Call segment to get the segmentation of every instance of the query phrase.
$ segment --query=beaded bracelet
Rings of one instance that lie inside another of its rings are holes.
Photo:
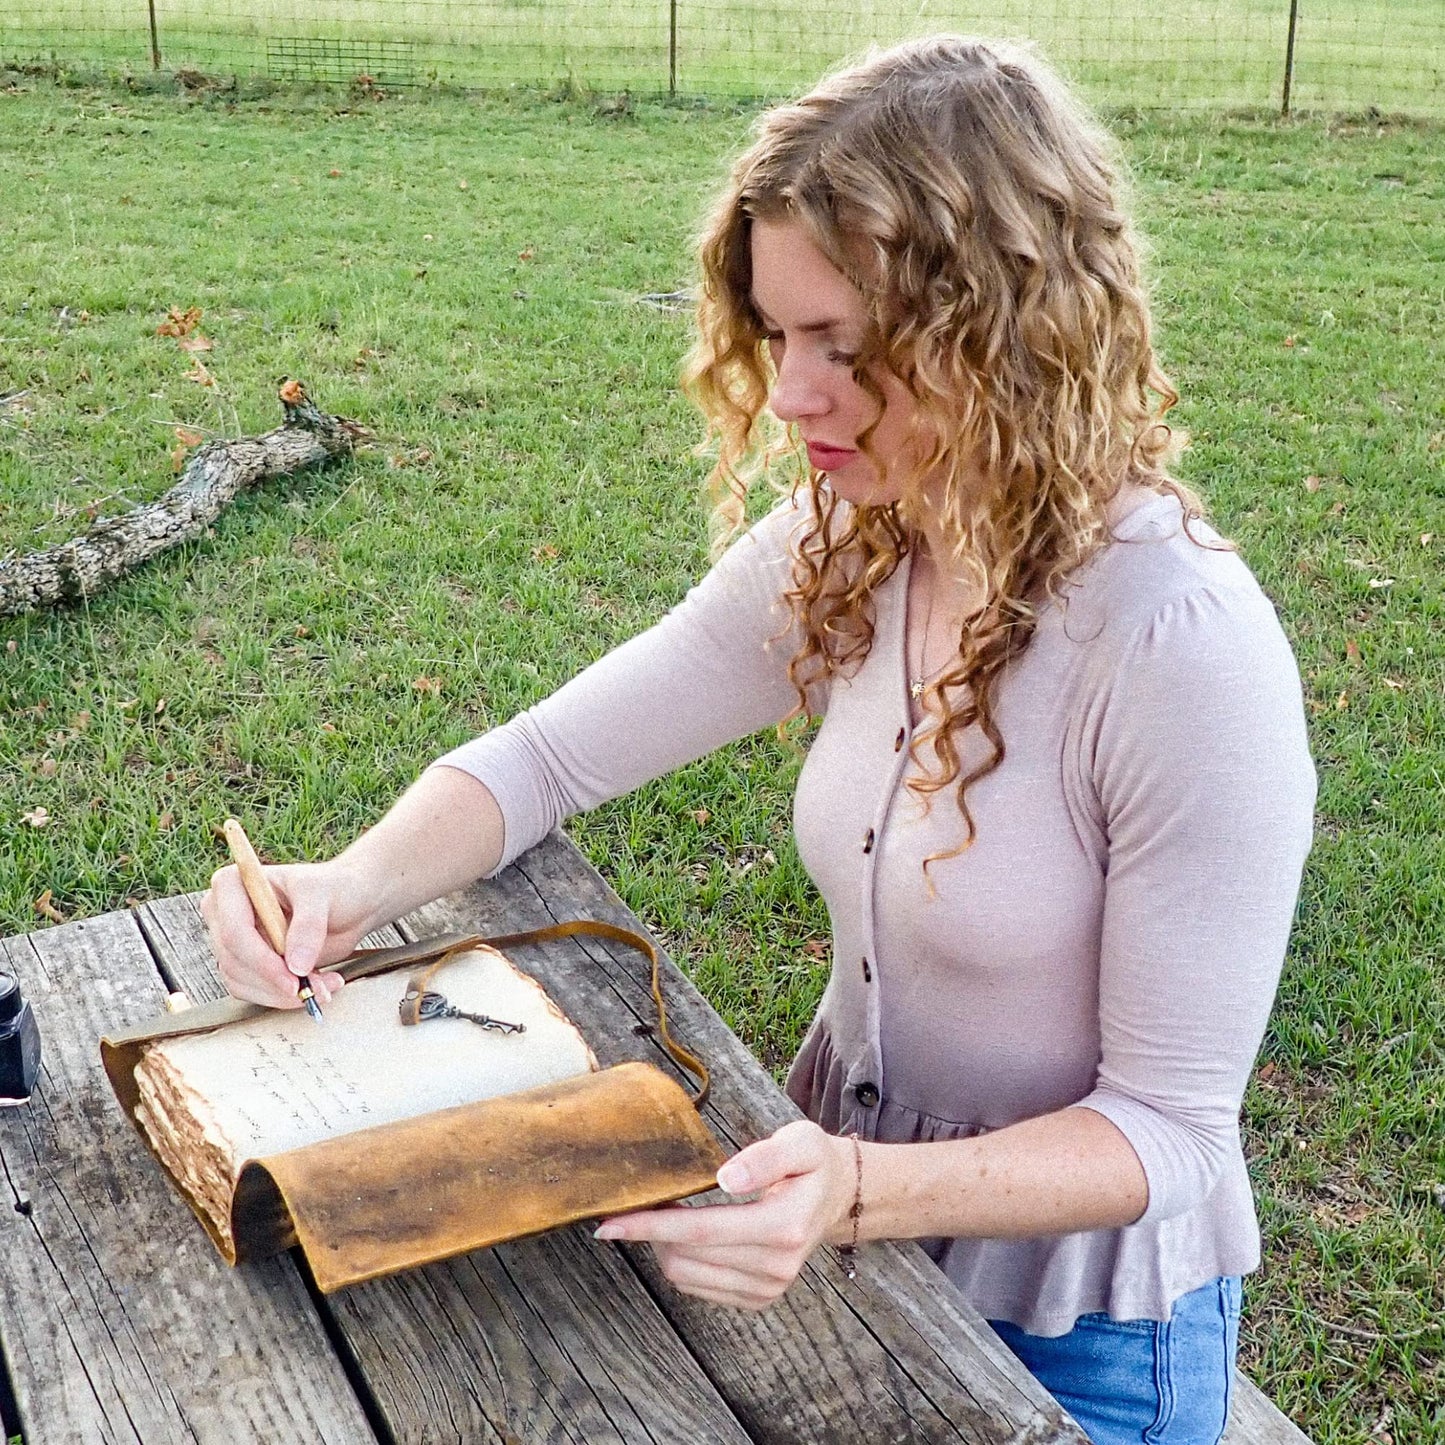
[[[850,1280],[855,1279],[857,1274],[856,1259],[862,1210],[862,1152],[858,1133],[854,1131],[847,1136],[852,1142],[855,1166],[855,1196],[848,1215],[852,1222],[850,1242],[837,1248],[845,1277]]]

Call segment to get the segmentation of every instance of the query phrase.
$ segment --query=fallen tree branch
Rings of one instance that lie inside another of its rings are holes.
[[[242,491],[262,481],[349,455],[369,433],[356,422],[320,412],[296,380],[285,379],[278,390],[285,414],[283,426],[257,437],[214,441],[202,447],[190,458],[177,484],[162,497],[116,517],[97,520],[83,534],[55,548],[0,561],[0,616],[16,616],[43,606],[81,600],[160,553],[203,534],[222,510]]]

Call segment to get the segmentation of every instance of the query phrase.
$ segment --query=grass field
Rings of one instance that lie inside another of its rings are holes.
[[[1089,0],[1008,0],[920,5],[897,0],[862,0],[821,13],[805,0],[678,0],[676,84],[680,93],[777,95],[808,81],[827,65],[868,45],[941,29],[1032,37],[1098,100],[1115,105],[1277,105],[1281,96],[1290,0],[1156,0],[1138,6]],[[669,89],[669,0],[634,0],[622,7],[590,0],[296,0],[156,0],[160,48],[167,67],[346,81],[361,70],[389,82],[482,85],[569,82],[649,94]],[[1445,114],[1445,15],[1437,0],[1310,0],[1297,22],[1295,105]],[[0,58],[42,58],[142,71],[151,63],[146,7],[131,0],[10,0],[0,17]],[[344,40],[349,51],[301,62],[268,55],[268,44],[299,38]]]
[[[212,828],[235,811],[272,858],[319,858],[345,845],[436,753],[525,706],[670,606],[705,565],[695,420],[672,386],[687,326],[633,299],[687,283],[693,218],[751,120],[746,108],[559,103],[533,98],[385,100],[275,95],[253,103],[26,83],[0,94],[8,242],[0,279],[0,539],[13,551],[45,545],[170,485],[177,426],[211,437],[273,426],[275,378],[301,376],[322,404],[374,427],[379,442],[355,464],[270,485],[237,501],[206,540],[163,559],[84,606],[0,623],[0,931],[45,927],[38,898],[67,920],[203,885],[223,853]],[[1322,1445],[1445,1442],[1445,1151],[1441,1123],[1445,1084],[1445,658],[1445,417],[1437,350],[1445,325],[1445,131],[1433,126],[1124,116],[1119,119],[1154,249],[1161,344],[1195,442],[1185,467],[1276,601],[1301,662],[1321,779],[1318,830],[1279,1006],[1247,1105],[1248,1144],[1266,1235],[1266,1265],[1247,1290],[1246,1367]],[[797,761],[767,736],[744,742],[575,822],[574,835],[762,1058],[782,1068],[825,980],[827,922],[790,843],[789,802]],[[202,307],[209,386],[159,325],[169,307]]]

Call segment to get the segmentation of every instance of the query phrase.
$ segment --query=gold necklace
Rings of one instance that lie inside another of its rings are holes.
[[[920,700],[923,695],[928,675],[926,664],[928,639],[936,593],[936,585],[930,586],[927,608],[922,636],[920,641],[919,672],[910,680],[909,687],[910,697],[915,701]]]

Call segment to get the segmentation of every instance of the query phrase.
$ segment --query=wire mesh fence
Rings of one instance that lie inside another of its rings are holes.
[[[832,64],[871,45],[942,30],[1029,37],[1101,104],[1154,106],[1291,106],[1445,114],[1445,0],[1084,0],[995,0],[987,5],[913,0],[853,0],[821,10],[810,0],[229,0],[0,0],[0,63],[178,70],[278,79],[387,86],[545,84],[647,93],[772,96],[794,92]]]

